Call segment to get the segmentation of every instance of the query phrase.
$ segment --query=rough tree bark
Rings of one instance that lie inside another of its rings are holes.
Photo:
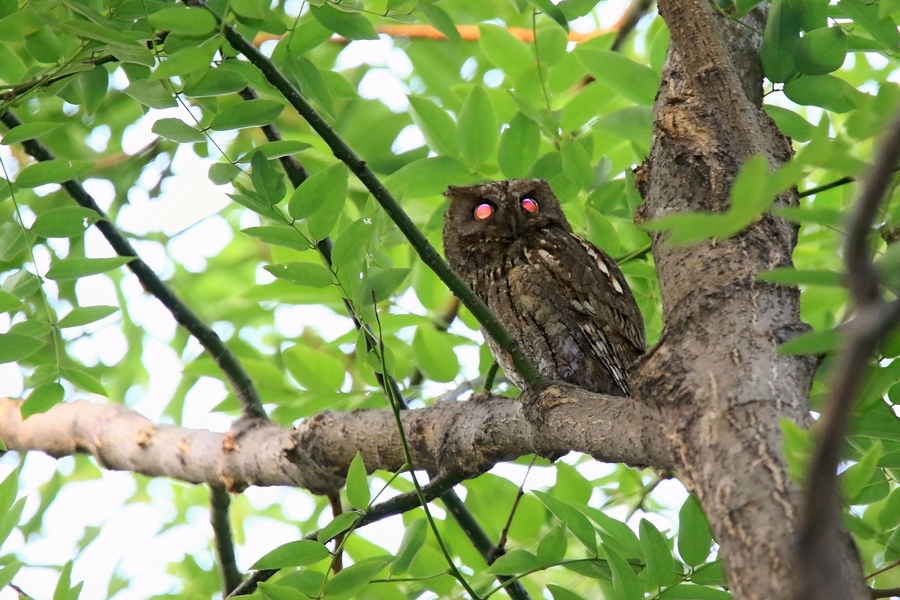
[[[724,568],[735,600],[791,598],[794,586],[794,544],[801,503],[801,490],[787,475],[781,451],[781,417],[809,426],[808,394],[815,366],[809,359],[776,355],[777,346],[805,329],[799,318],[799,291],[755,281],[759,272],[790,265],[798,228],[782,219],[767,215],[734,238],[684,247],[667,247],[664,235],[653,235],[653,251],[661,286],[665,327],[661,341],[638,370],[633,386],[635,397],[660,406],[680,479],[702,502],[720,546]],[[637,177],[644,201],[637,219],[649,220],[684,211],[722,211],[727,209],[730,189],[740,166],[756,153],[764,155],[773,169],[792,158],[791,145],[760,107],[762,74],[758,55],[766,16],[758,12],[749,16],[747,27],[718,15],[705,0],[659,0],[659,10],[668,25],[672,41],[655,107],[654,144]],[[843,547],[843,575],[851,598],[867,598],[860,564],[850,543]],[[777,203],[797,205],[796,191],[781,195]]]

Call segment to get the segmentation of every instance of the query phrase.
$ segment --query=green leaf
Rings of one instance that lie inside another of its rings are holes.
[[[264,269],[279,279],[283,279],[295,285],[316,288],[324,288],[333,284],[333,275],[329,269],[319,264],[308,262],[290,262],[281,264],[265,265]]]
[[[166,118],[157,120],[153,125],[152,130],[153,133],[177,143],[187,143],[200,142],[206,139],[203,133],[195,128],[185,123],[177,118]]]
[[[324,544],[317,541],[307,540],[297,540],[281,545],[267,553],[253,564],[249,569],[253,570],[276,569],[309,565],[329,558],[331,554]]]
[[[9,145],[36,138],[51,132],[63,126],[63,123],[49,122],[33,122],[31,123],[24,123],[11,129],[2,136],[2,141],[0,141],[0,145]]]
[[[590,159],[584,147],[577,141],[564,137],[560,143],[563,171],[568,178],[583,187],[590,187],[594,182],[594,175]]]
[[[842,66],[847,53],[847,40],[842,28],[838,26],[824,27],[809,32],[800,39],[793,49],[795,64],[800,73],[807,75],[824,75],[838,69]]]
[[[175,6],[159,10],[149,16],[150,23],[157,29],[192,36],[203,36],[214,31],[217,26],[216,20],[212,13],[204,8],[194,7]]]
[[[323,544],[354,527],[360,517],[360,513],[353,511],[341,513],[318,532],[317,540]]]
[[[804,142],[812,139],[814,128],[809,122],[795,112],[784,108],[772,105],[763,105],[764,111],[771,117],[782,132],[790,137],[795,141]]]
[[[336,163],[311,175],[295,190],[289,202],[288,211],[292,218],[299,220],[308,217],[320,210],[327,205],[343,205],[347,190],[349,171],[343,163]]]
[[[324,197],[319,207],[313,214],[309,216],[307,223],[307,229],[310,236],[316,240],[322,240],[329,236],[332,230],[335,226],[343,211],[344,204],[346,199],[346,180],[340,185],[337,190],[333,190]]]
[[[202,70],[208,72],[213,56],[221,43],[220,38],[214,37],[199,46],[190,46],[182,48],[174,53],[159,64],[150,76],[150,80],[162,79],[177,76],[182,76]]]
[[[578,505],[578,509],[599,525],[602,531],[601,535],[604,545],[612,547],[621,555],[630,558],[637,558],[642,556],[642,548],[637,536],[628,525],[606,514],[601,510],[585,505]]]
[[[891,51],[896,51],[900,45],[900,35],[896,24],[890,16],[882,17],[879,13],[879,5],[875,3],[868,3],[857,0],[840,0],[838,6],[845,14],[853,19],[854,23],[861,26],[877,41],[883,44]]]
[[[796,269],[788,267],[781,267],[765,272],[761,273],[756,277],[760,281],[798,285],[818,285],[838,287],[843,287],[844,282],[844,278],[843,274],[839,272],[821,269]]]
[[[427,21],[446,37],[453,42],[457,42],[461,41],[461,37],[451,17],[440,7],[426,0],[418,3],[415,10],[422,15]]]
[[[177,103],[171,92],[164,87],[161,81],[138,80],[133,82],[123,90],[124,93],[140,103],[151,108],[161,109],[177,107]]]
[[[843,79],[830,75],[815,76],[806,75],[785,83],[783,90],[786,96],[796,104],[818,106],[839,113],[845,113],[857,107],[857,99],[862,93]]]
[[[344,12],[337,9],[328,4],[324,4],[320,6],[310,6],[310,11],[314,18],[327,28],[344,37],[353,40],[378,39],[378,35],[373,25],[360,12]]]
[[[709,554],[712,538],[708,522],[699,503],[694,496],[690,495],[679,510],[679,529],[677,543],[679,553],[684,561],[690,566],[696,566],[705,562]]]
[[[829,330],[815,331],[802,334],[783,344],[779,347],[777,351],[779,355],[807,354],[823,354],[831,351],[837,347],[841,338],[841,332],[835,329]]]
[[[875,474],[878,463],[883,453],[883,447],[880,442],[875,441],[857,462],[845,470],[841,475],[841,487],[843,495],[851,502],[857,497],[866,484],[870,482]]]
[[[428,524],[426,519],[421,518],[414,521],[407,526],[397,552],[396,559],[391,568],[391,573],[394,577],[406,573],[419,551],[425,543],[428,531]]]
[[[82,389],[86,391],[104,396],[109,396],[100,382],[93,376],[79,369],[68,367],[60,370],[61,376]]]
[[[276,245],[300,251],[311,250],[310,242],[300,233],[295,228],[287,226],[277,225],[275,226],[267,226],[253,227],[242,229],[242,233],[255,238],[267,244]],[[330,277],[328,283],[331,283]]]
[[[4,514],[9,511],[16,499],[18,492],[18,480],[21,469],[21,464],[9,472],[0,485],[0,514]],[[3,540],[0,540],[1,545]]]
[[[794,7],[790,0],[772,0],[764,34],[760,55],[765,75],[770,81],[778,83],[788,81],[797,75],[797,69],[794,59],[793,49],[800,39],[801,19],[800,14]]]
[[[96,306],[78,307],[73,309],[64,317],[59,321],[58,326],[61,328],[75,327],[84,325],[101,320],[114,313],[120,310],[114,306],[94,305]]]
[[[284,104],[276,101],[260,99],[253,99],[226,106],[215,116],[210,124],[210,129],[217,131],[224,131],[252,127],[260,127],[271,124],[284,109]]]
[[[678,579],[675,570],[673,557],[665,538],[654,525],[645,519],[641,519],[639,527],[640,543],[646,566],[645,574],[656,587],[671,586]]]
[[[541,540],[538,545],[537,552],[537,558],[544,567],[555,565],[562,561],[565,556],[567,547],[567,538],[564,526],[560,525],[551,529]]]
[[[298,597],[294,596],[289,600],[307,600],[318,596],[325,581],[325,577],[324,573],[309,569],[290,572],[279,577],[278,582],[280,588],[279,593],[285,589],[296,594],[298,589],[304,595]],[[260,590],[264,590],[261,583]]]
[[[262,596],[267,600],[307,600],[308,596],[297,590],[285,585],[275,584],[263,581],[258,584],[258,588]],[[313,595],[317,593],[320,587],[316,587]],[[324,576],[321,576],[319,580],[324,581]]]
[[[380,557],[374,557],[359,562],[343,569],[325,584],[324,589],[325,595],[340,595],[346,597],[361,589],[391,562],[388,558]]]
[[[29,336],[11,333],[0,334],[0,364],[18,361],[28,356],[36,351],[44,345],[44,341]]]
[[[54,382],[38,385],[25,400],[20,407],[22,419],[26,419],[32,415],[36,414],[43,413],[62,401],[64,396],[64,388],[58,383]]]
[[[220,68],[212,68],[207,71],[204,76],[195,82],[186,84],[182,93],[189,98],[212,97],[225,95],[238,92],[247,87],[247,81],[243,74],[230,69]]]
[[[286,192],[286,187],[282,172],[272,167],[268,159],[260,153],[255,153],[251,162],[252,169],[251,174],[251,179],[254,189],[263,201],[271,205],[275,205],[283,199]]]
[[[423,325],[418,327],[413,339],[412,349],[416,361],[419,367],[428,379],[439,382],[446,382],[453,381],[459,373],[459,363],[448,334],[436,331],[431,325]]]
[[[362,249],[366,247],[374,232],[374,227],[372,218],[362,218],[355,221],[345,228],[335,239],[332,250],[332,266],[339,271],[354,259],[360,256]]]
[[[643,600],[643,590],[640,582],[631,565],[621,556],[614,550],[608,546],[604,546],[612,573],[612,582],[617,598],[629,600]]]
[[[406,278],[411,269],[406,268],[395,268],[381,271],[369,276],[366,281],[364,303],[372,303],[374,294],[375,301],[379,302],[389,298],[391,294],[395,291]]]
[[[21,309],[23,306],[22,302],[14,295],[4,291],[0,291],[0,313],[3,313]]]
[[[508,128],[501,134],[498,152],[498,160],[499,166],[504,175],[509,178],[518,178],[525,177],[537,159],[541,140],[539,127],[536,123],[521,112],[517,112],[510,122]]]
[[[247,162],[248,159],[252,159],[252,155],[259,153],[269,159],[279,158],[292,155],[312,147],[311,144],[294,140],[279,140],[281,141],[268,142],[260,145],[241,157],[235,162]]]
[[[314,349],[302,344],[296,344],[282,353],[286,367],[292,376],[307,390],[333,392],[340,389],[343,384],[346,372],[343,364],[338,359],[323,351]]]
[[[411,95],[408,99],[410,103],[413,122],[418,126],[430,148],[436,153],[451,156],[459,155],[458,135],[456,125],[447,112],[429,99],[424,97]]]
[[[346,490],[348,500],[353,507],[359,510],[367,510],[371,497],[368,483],[367,472],[361,455],[358,451],[349,466],[346,481]]]
[[[565,30],[568,31],[568,23],[563,11],[549,0],[526,0],[539,10],[550,17]]]
[[[552,584],[547,584],[547,588],[550,592],[553,600],[584,600],[581,596],[559,586]]]
[[[112,45],[131,49],[140,48],[139,41],[142,38],[146,38],[146,31],[143,35],[135,32],[126,32],[99,24],[94,22],[81,20],[71,20],[61,24],[62,29],[66,30],[80,37],[101,41]]]
[[[523,549],[514,549],[497,558],[494,562],[487,570],[488,573],[499,575],[513,575],[536,571],[545,568],[545,564],[535,555]]]
[[[489,97],[483,86],[477,85],[472,88],[461,109],[459,117],[459,126],[460,148],[463,155],[474,164],[481,164],[491,157],[497,145],[498,139],[498,129],[493,106]]]
[[[4,513],[0,519],[0,544],[2,544],[9,536],[12,531],[19,523],[27,499],[23,497],[17,500],[8,511]]]
[[[580,47],[575,51],[577,57],[592,76],[599,82],[605,85],[625,98],[641,105],[652,105],[660,84],[660,76],[648,66],[637,63],[618,52],[588,47]]]
[[[241,168],[229,163],[217,163],[210,166],[208,173],[208,177],[213,184],[217,185],[223,185],[232,181],[242,173]]]
[[[71,237],[83,234],[92,224],[101,220],[101,216],[93,209],[77,206],[70,206],[51,209],[37,216],[29,231],[42,237],[53,238]]]
[[[94,165],[87,161],[79,161],[60,159],[54,159],[30,164],[20,171],[16,179],[16,184],[22,188],[31,188],[53,183],[61,183],[77,178],[89,170]]]
[[[333,101],[329,90],[321,73],[314,63],[305,57],[288,55],[285,63],[289,65],[290,71],[297,79],[305,96],[312,98],[323,109],[330,115],[334,114]]]
[[[573,533],[592,555],[596,555],[596,531],[584,514],[577,509],[545,492],[534,491],[535,496],[559,519],[565,523],[567,528]]]
[[[533,51],[529,46],[515,37],[505,28],[491,24],[481,24],[477,27],[479,31],[478,44],[490,61],[512,77],[516,77],[528,68],[534,65],[536,61]]]
[[[20,569],[25,565],[21,562],[13,560],[0,571],[0,588],[4,588],[10,584]],[[2,544],[1,540],[0,544]]]
[[[385,179],[384,183],[386,187],[394,193],[405,188],[404,199],[414,199],[441,193],[446,190],[448,185],[459,185],[471,181],[472,177],[467,167],[460,161],[448,156],[439,156],[418,160],[406,165]]]
[[[631,106],[613,112],[603,116],[592,125],[593,129],[611,134],[615,137],[630,140],[643,145],[649,144],[652,135],[653,109],[649,106]]]
[[[120,267],[135,259],[132,257],[121,257],[115,257],[94,259],[88,258],[69,258],[59,260],[53,263],[45,276],[52,280],[71,280],[103,273]]]
[[[674,600],[732,600],[731,594],[723,590],[682,582],[670,588],[665,591],[665,598],[670,598]]]

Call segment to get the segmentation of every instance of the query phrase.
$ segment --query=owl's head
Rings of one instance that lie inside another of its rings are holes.
[[[493,182],[469,186],[450,186],[444,195],[450,199],[450,205],[445,214],[444,239],[445,248],[449,253],[455,245],[470,246],[476,243],[508,243],[551,226],[560,227],[571,233],[571,228],[562,211],[558,201],[547,182],[541,179],[519,179]]]

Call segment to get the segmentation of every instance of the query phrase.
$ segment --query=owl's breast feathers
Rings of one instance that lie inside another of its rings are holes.
[[[557,228],[546,228],[536,235],[509,245],[506,257],[509,276],[509,290],[514,310],[524,317],[529,316],[547,344],[538,340],[522,341],[538,364],[538,368],[547,376],[564,380],[601,393],[630,394],[627,369],[645,350],[645,339],[642,315],[622,274],[612,259],[601,250],[571,233]]]

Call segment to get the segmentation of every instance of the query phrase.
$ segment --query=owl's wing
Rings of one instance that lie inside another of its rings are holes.
[[[527,277],[545,280],[531,289],[539,289],[544,301],[556,308],[555,319],[563,323],[572,335],[588,345],[590,351],[606,369],[624,393],[628,395],[627,369],[633,361],[645,351],[643,318],[621,272],[611,258],[592,244],[568,232],[560,230],[545,230],[543,235],[524,252],[525,259],[532,267]]]
[[[614,303],[613,310],[616,321],[620,328],[619,331],[636,351],[636,357],[645,353],[646,349],[646,337],[642,315],[631,291],[621,271],[615,261],[607,254],[588,241],[577,236],[572,235],[586,251],[596,265],[599,272],[604,276],[599,279],[606,280],[614,293],[612,297],[618,296],[623,301]]]

